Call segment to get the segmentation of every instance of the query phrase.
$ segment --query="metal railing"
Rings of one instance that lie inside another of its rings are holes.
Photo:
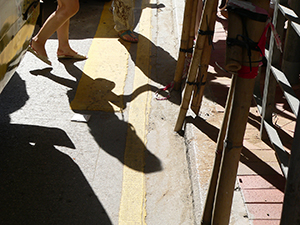
[[[261,138],[264,139],[267,135],[275,150],[283,173],[287,180],[286,184],[283,207],[281,221],[280,225],[295,224],[299,223],[298,217],[299,219],[300,208],[298,200],[300,196],[299,190],[300,184],[300,114],[300,102],[293,89],[290,81],[299,81],[299,74],[290,75],[290,72],[295,72],[296,71],[285,70],[282,65],[282,59],[285,52],[290,50],[286,45],[282,53],[276,48],[273,32],[269,43],[269,47],[266,51],[266,57],[268,62],[265,76],[263,93],[261,96],[260,83],[260,79],[257,79],[254,91],[254,96],[257,103],[258,109],[261,115]],[[277,84],[280,87],[290,107],[296,118],[296,124],[290,155],[284,148],[281,139],[272,120],[276,102],[275,101],[276,88]],[[288,38],[285,33],[294,32],[296,39],[296,41],[300,43],[300,19],[294,11],[290,8],[280,4],[277,0],[275,4],[273,18],[273,22],[272,22],[281,38]],[[287,32],[284,31],[287,23]],[[294,57],[300,58],[296,54]],[[286,40],[286,43],[290,40]]]
[[[288,173],[289,153],[284,148],[279,135],[272,121],[274,111],[275,103],[276,86],[279,85],[282,90],[289,105],[296,118],[299,117],[299,108],[300,102],[292,88],[288,78],[289,74],[285,74],[282,70],[281,65],[281,60],[283,53],[280,52],[275,45],[274,35],[271,35],[269,46],[269,50],[266,50],[266,57],[268,62],[266,70],[265,81],[264,85],[263,96],[261,96],[260,89],[260,81],[257,80],[254,92],[254,96],[256,100],[259,111],[262,117],[261,126],[261,136],[263,140],[267,134],[277,154],[283,174],[287,178]],[[300,25],[296,22],[297,16],[291,9],[277,3],[275,5],[273,17],[273,25],[275,26],[278,33],[281,37],[284,37],[284,27],[287,20],[288,22],[289,29],[294,29],[300,37]],[[299,139],[300,136],[294,136],[294,139]],[[283,51],[287,51],[289,49],[283,49]],[[300,151],[300,146],[298,146],[298,150]]]

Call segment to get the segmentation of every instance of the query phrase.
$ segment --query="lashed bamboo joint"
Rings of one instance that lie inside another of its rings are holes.
[[[251,1],[229,0],[227,4],[227,8],[229,16],[228,21],[228,36],[226,41],[227,45],[226,52],[226,57],[225,70],[235,73],[241,69],[243,64],[249,64],[251,73],[252,66],[257,67],[262,61],[262,59],[255,60],[251,59],[253,52],[257,52],[253,58],[257,58],[257,54],[260,55],[264,55],[260,46],[261,44],[261,40],[253,41],[249,36],[246,24],[248,20],[259,22],[265,24],[268,19],[268,14],[267,10],[258,6],[253,4]],[[242,55],[245,55],[245,50],[247,55],[247,59],[243,58]]]
[[[192,94],[196,87],[194,84],[201,84],[206,82],[206,78],[197,77],[197,74],[204,74],[202,70],[202,65],[206,65],[210,62],[202,61],[204,59],[210,58],[210,50],[211,46],[208,40],[213,35],[214,25],[215,24],[217,7],[218,0],[207,0],[204,5],[199,27],[199,33],[205,33],[205,35],[197,35],[194,51],[192,57],[191,63],[189,68],[187,78],[187,82],[185,86],[183,100],[181,105],[179,115],[175,127],[174,131],[180,131],[182,128]],[[179,59],[178,59],[176,71],[175,75],[182,74],[182,71],[179,71],[178,68],[182,69],[179,64]],[[194,31],[191,33],[195,34],[194,28],[196,27],[194,22],[190,28],[190,31]],[[195,106],[195,110],[199,110],[200,105],[201,102]],[[177,76],[174,81],[178,83],[179,79]],[[201,90],[204,85],[196,86]],[[208,54],[209,51],[209,57],[202,57]],[[202,81],[198,80],[202,78]],[[199,69],[199,64],[201,66]],[[188,1],[185,3],[188,4]],[[182,63],[180,60],[180,64]],[[208,50],[208,52],[205,51]]]

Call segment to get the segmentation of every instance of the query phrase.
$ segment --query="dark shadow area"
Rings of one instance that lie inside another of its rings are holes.
[[[291,148],[293,141],[293,137],[292,137],[282,129],[279,127],[275,125],[274,126],[278,134],[281,139],[282,143],[287,149],[291,149]],[[261,122],[261,118],[260,116],[256,116],[251,113],[249,113],[248,122],[250,124],[258,130],[260,130]],[[263,141],[271,148],[273,149],[273,147],[269,140],[269,139],[267,140],[261,140]]]
[[[284,110],[286,110],[289,112],[293,113],[293,112],[287,100],[284,95],[282,88],[287,87],[287,85],[280,82],[280,86],[278,83],[276,84],[275,95],[275,104],[282,104]],[[262,71],[260,75],[259,80],[257,83],[256,98],[257,104],[262,105],[263,94],[265,78],[265,69],[267,68],[262,68]],[[279,115],[292,121],[296,121],[295,117],[290,115],[283,111],[278,109],[279,108],[275,105],[274,110],[273,108],[274,112],[275,113]],[[295,85],[297,86],[292,87],[294,93],[292,93],[292,90],[288,88],[289,90],[288,94],[292,96],[294,96],[299,99],[300,97],[300,84],[299,86]],[[272,74],[269,75],[272,76]]]
[[[248,149],[244,147],[243,146],[242,152],[240,158],[240,162],[244,163],[245,165],[255,172],[255,173],[263,178],[275,187],[281,191],[284,192],[285,184],[285,178],[266,163],[260,159]],[[213,141],[217,144],[219,130],[218,128],[210,124],[203,119],[199,117],[194,118],[190,116],[186,119],[186,123],[191,123],[207,136]]]
[[[125,109],[126,104],[136,98],[140,93],[151,90],[156,91],[156,87],[149,85],[142,86],[133,91],[133,93],[129,95],[117,95],[112,92],[115,85],[114,82],[101,78],[94,80],[89,76],[84,73],[77,67],[73,64],[72,60],[61,60],[69,74],[77,80],[75,81],[54,75],[48,68],[41,70],[30,71],[31,74],[44,76],[60,84],[72,88],[67,92],[71,106],[74,99],[79,80],[81,79],[85,79],[85,83],[89,84],[89,93],[95,90],[95,94],[90,106],[88,101],[83,101],[84,106],[84,110],[73,110],[80,113],[85,113],[93,115],[88,123],[90,130],[90,132],[93,136],[95,140],[101,148],[124,164],[124,152],[126,140],[126,136],[132,137],[132,140],[126,142],[134,142],[136,146],[134,146],[137,151],[143,151],[146,157],[146,161],[150,160],[152,165],[143,172],[147,173],[159,171],[162,169],[160,160],[149,151],[144,144],[136,134],[132,125],[120,119],[113,113],[114,111],[112,104],[116,105],[121,109]],[[142,170],[137,164],[126,165],[134,170]],[[100,112],[99,110],[93,111],[87,111],[90,110],[95,110],[95,107],[103,107],[107,112]]]
[[[211,54],[210,63],[209,65],[214,68],[214,69],[216,73],[213,74],[218,77],[226,77],[231,78],[232,76],[232,74],[226,71],[225,68],[226,50],[226,40],[218,40],[217,42],[213,42],[213,48]]]
[[[102,149],[112,156],[116,158],[121,162],[130,168],[135,169],[133,170],[141,171],[142,162],[145,161],[146,165],[151,162],[151,165],[145,167],[142,172],[146,173],[150,173],[155,172],[162,170],[161,161],[147,149],[141,139],[137,136],[133,126],[125,121],[119,119],[115,114],[102,112],[97,112],[99,113],[93,115],[88,123],[89,129],[90,127],[90,132],[93,136],[95,140]],[[125,162],[124,159],[124,155],[126,144],[130,146],[135,152],[131,155],[131,159]],[[139,158],[136,156],[141,156],[144,155],[145,159]]]
[[[35,76],[42,76],[47,78],[57,83],[65,86],[71,89],[67,92],[70,104],[74,99],[80,79],[84,79],[87,84],[89,84],[90,89],[94,90],[98,93],[95,93],[94,98],[95,102],[91,102],[91,104],[97,104],[97,101],[103,105],[104,104],[108,106],[102,108],[111,108],[109,111],[113,112],[114,111],[111,104],[114,104],[120,108],[125,109],[127,103],[131,101],[135,98],[140,94],[146,91],[151,91],[154,93],[159,90],[157,87],[150,85],[145,85],[141,86],[134,90],[131,94],[127,95],[116,95],[113,91],[114,86],[115,88],[115,83],[103,78],[99,78],[94,80],[73,64],[77,61],[75,60],[60,60],[64,65],[67,71],[76,80],[72,80],[52,73],[52,68],[47,68],[39,70],[33,70],[29,72]],[[166,97],[168,93],[164,92],[159,93],[164,97]],[[89,104],[86,101],[85,104]],[[98,92],[101,91],[101,93]]]
[[[244,147],[243,147],[240,158],[240,162],[242,162],[243,163],[257,174],[267,181],[279,190],[284,193],[286,179],[280,174],[276,171],[270,166],[260,159],[248,149]]]
[[[210,92],[204,91],[204,94],[206,98],[216,103],[224,108],[225,108],[227,99],[227,95],[230,87],[227,86],[218,81],[214,74],[210,73],[208,73],[207,80],[207,85],[205,88],[209,89]]]
[[[142,57],[137,58],[137,45],[129,45],[122,40],[119,42],[124,45],[125,48],[127,48],[131,58],[136,66],[148,77],[152,80],[164,86],[168,85],[173,80],[175,72],[177,61],[171,56],[169,52],[165,51],[162,47],[156,46],[153,42],[143,35],[139,34],[139,44],[143,46],[147,46],[151,49],[150,56]],[[173,92],[174,94],[168,100],[180,106],[180,96],[178,96],[179,92]],[[149,68],[149,59],[150,63],[151,71]]]
[[[59,225],[72,224],[99,224],[108,225],[112,224],[106,212],[86,179],[77,164],[67,155],[58,150],[55,146],[64,146],[75,150],[74,144],[63,130],[55,128],[18,124],[11,124],[9,114],[21,108],[25,104],[28,99],[25,83],[16,72],[15,74],[0,96],[0,150],[1,154],[0,165],[0,188],[1,192],[0,197],[0,210],[1,224],[55,224]]]
[[[139,23],[143,8],[159,9],[167,7],[162,3],[159,4],[155,3],[150,3],[150,0],[147,0],[147,2],[145,1],[135,1],[134,10],[133,12],[135,17],[134,20],[134,28],[137,27],[138,23]]]
[[[219,128],[218,128],[207,122],[203,118],[196,116],[198,117],[193,118],[192,116],[188,116],[186,119],[186,123],[191,123],[207,136],[214,142],[217,143],[218,138]]]

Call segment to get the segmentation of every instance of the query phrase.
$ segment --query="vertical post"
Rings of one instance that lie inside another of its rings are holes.
[[[191,25],[192,17],[192,13],[195,2],[198,2],[198,0],[186,0],[185,7],[183,25],[182,31],[181,42],[176,69],[174,79],[174,88],[175,90],[179,90],[180,88],[185,59],[186,52],[184,51],[188,51],[189,45],[189,40]]]
[[[205,41],[207,37],[203,35],[198,35],[197,38],[194,52],[193,53],[192,61],[189,70],[187,79],[187,83],[185,86],[184,94],[180,109],[179,115],[174,130],[177,131],[181,130],[183,125],[184,120],[187,112],[191,97],[193,88],[193,84],[195,83],[196,76],[198,69],[198,68],[202,54]],[[217,4],[218,0],[205,0],[204,10],[202,14],[200,25],[200,29],[204,31],[208,30],[208,24],[210,23],[212,16],[216,11]]]
[[[233,194],[236,177],[240,155],[243,145],[243,139],[245,131],[250,106],[253,94],[253,89],[255,81],[254,79],[249,80],[243,78],[237,77],[234,93],[231,111],[229,118],[229,122],[228,126],[227,133],[224,143],[223,157],[222,160],[221,167],[217,189],[215,204],[213,214],[213,224],[224,225],[228,225],[230,216],[232,201]]]
[[[231,107],[232,103],[232,100],[234,89],[236,85],[236,76],[233,76],[232,79],[231,84],[227,98],[226,104],[225,111],[221,128],[219,133],[216,150],[214,164],[211,177],[205,204],[202,217],[202,221],[201,224],[204,225],[209,225],[211,224],[213,208],[214,204],[216,189],[219,174],[221,161],[223,152],[223,143],[226,133],[228,124],[228,120]]]
[[[229,46],[227,44],[226,53],[225,64],[225,68],[226,70],[231,72],[235,72],[241,69],[242,49],[242,47],[237,45]],[[243,33],[242,28],[243,30],[242,22],[239,16],[234,13],[230,12],[228,12],[228,38],[236,38],[236,36]]]
[[[271,69],[273,63],[278,60],[279,51],[274,44],[275,42],[273,31],[272,31],[270,39],[269,52],[268,64],[267,65],[264,86],[264,90],[262,103],[261,122],[260,132],[260,136],[262,140],[266,140],[268,138],[268,134],[266,132],[264,128],[264,122],[262,121],[268,121],[271,125],[272,123],[272,115],[274,111],[275,104],[275,100],[276,88],[277,82],[275,78],[272,74]],[[283,24],[277,24],[278,18],[282,18],[283,16],[278,15],[279,10],[278,9],[278,2],[276,2],[274,6],[273,20],[272,23],[276,29],[277,25],[282,25],[282,29],[283,28]],[[276,63],[279,64],[278,62]]]
[[[196,115],[199,113],[204,91],[207,78],[207,74],[208,66],[210,61],[212,48],[212,43],[210,43],[209,38],[206,38],[202,55],[196,83],[198,84],[198,85],[194,87],[193,93],[193,97],[192,101],[191,108]],[[214,31],[215,24],[217,15],[216,13],[213,13],[208,29],[211,31]],[[210,36],[212,42],[213,36],[213,35]]]
[[[240,156],[243,145],[243,140],[247,122],[250,107],[253,96],[253,91],[255,82],[255,78],[242,78],[243,71],[243,67],[249,67],[249,61],[246,49],[243,49],[242,60],[242,70],[239,70],[237,77],[229,119],[227,132],[224,143],[224,147],[219,177],[213,214],[212,224],[217,225],[228,225],[230,217],[233,193]],[[260,22],[246,18],[245,28],[248,32],[248,36],[253,42],[258,42],[264,30],[265,24],[264,22]],[[268,10],[269,8],[269,0],[253,0],[250,2],[259,7]],[[253,63],[260,58],[259,52],[251,51],[252,71],[254,75],[254,68],[258,69],[258,63]]]

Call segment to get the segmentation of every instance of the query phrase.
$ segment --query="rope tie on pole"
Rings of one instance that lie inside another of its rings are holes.
[[[249,60],[248,62],[240,61],[242,63],[249,63],[250,66],[242,66],[238,73],[239,77],[251,79],[256,77],[258,72],[258,67],[252,68],[252,63],[257,63],[261,62],[259,66],[267,64],[267,60],[264,53],[268,28],[271,27],[275,38],[275,42],[279,50],[282,51],[280,39],[273,24],[272,24],[267,11],[264,9],[254,5],[250,2],[235,0],[229,0],[227,6],[227,10],[236,14],[240,16],[243,26],[244,35],[238,34],[235,38],[231,38],[227,37],[226,44],[230,47],[234,46],[238,46],[246,49]],[[262,35],[259,42],[255,42],[249,38],[248,32],[246,28],[246,24],[245,19],[248,18],[255,21],[262,22],[267,22],[266,26]],[[262,59],[257,61],[251,61],[251,51],[257,51],[261,53]]]
[[[234,0],[229,0],[227,7],[227,10],[236,14],[240,16],[243,25],[244,35],[239,34],[234,38],[227,38],[226,42],[229,47],[236,45],[246,49],[247,51],[247,55],[249,59],[250,69],[250,74],[252,71],[252,63],[259,62],[267,63],[266,62],[266,60],[262,51],[262,48],[264,51],[264,46],[259,45],[259,42],[255,42],[249,38],[248,32],[246,28],[246,24],[245,19],[246,18],[260,22],[266,22],[268,19],[268,12],[265,10],[252,4],[251,2],[240,1]],[[259,51],[263,57],[262,60],[256,61],[251,62],[251,51]]]
[[[232,46],[237,45],[246,49],[247,50],[247,54],[249,59],[248,63],[250,64],[250,73],[252,69],[252,63],[259,62],[265,63],[266,61],[265,57],[264,56],[261,60],[255,61],[251,61],[251,50],[256,51],[258,51],[262,54],[260,55],[264,55],[261,49],[258,44],[258,42],[255,42],[249,38],[247,32],[246,35],[237,35],[237,37],[235,38],[227,38],[226,42],[228,46]],[[238,38],[240,37],[241,39]]]
[[[205,83],[207,82],[202,82],[202,78],[204,77],[201,77],[201,80],[198,82],[193,82],[187,81],[185,82],[189,85],[193,85],[197,86],[198,89],[203,85],[207,84]]]
[[[231,141],[227,139],[228,140],[224,140],[224,148],[228,149],[226,148],[230,149],[229,150],[242,148],[243,147],[242,143],[241,145],[235,145],[239,143],[234,143]]]
[[[212,49],[214,50],[213,41],[212,41],[214,33],[214,30],[209,30],[209,27],[207,15],[206,14],[207,29],[208,30],[204,31],[200,29],[198,30],[198,34],[201,35],[207,35],[208,37],[209,46],[210,45],[212,45]]]
[[[180,48],[180,52],[189,53],[193,53],[193,48],[186,49]]]
[[[198,81],[199,85],[197,86],[197,90],[196,95],[198,95],[200,91],[200,86],[205,86],[206,84],[206,82],[203,82],[204,76],[205,75],[201,75],[201,78],[199,82]]]

